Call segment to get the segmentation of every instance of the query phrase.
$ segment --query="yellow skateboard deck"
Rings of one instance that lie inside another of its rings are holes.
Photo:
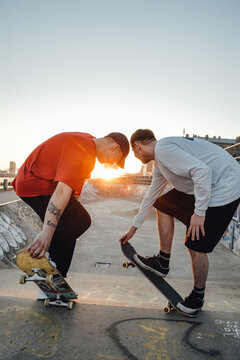
[[[54,305],[63,306],[67,306],[70,310],[73,306],[73,302],[67,300],[72,299],[76,299],[77,297],[73,290],[55,267],[51,265],[46,257],[39,259],[32,258],[26,249],[18,252],[16,260],[17,266],[27,275],[22,275],[20,279],[20,283],[24,284],[28,281],[33,281],[45,294],[47,298],[44,302],[45,306]]]

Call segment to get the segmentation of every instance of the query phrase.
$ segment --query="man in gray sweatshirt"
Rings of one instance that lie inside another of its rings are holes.
[[[168,137],[157,141],[152,131],[147,129],[139,129],[131,136],[131,145],[135,156],[145,164],[155,159],[155,165],[152,183],[128,232],[119,239],[125,244],[143,223],[153,206],[157,209],[157,217],[160,242],[160,251],[157,256],[147,257],[139,256],[139,265],[165,278],[169,271],[169,265],[174,229],[174,217],[186,225],[186,233],[185,244],[189,251],[191,257],[194,281],[194,288],[188,297],[176,306],[179,310],[189,315],[196,315],[202,308],[204,301],[204,295],[208,271],[208,253],[212,252],[225,231],[240,202],[240,167],[237,161],[228,153],[218,146],[200,138]],[[165,194],[166,185],[171,185],[172,189]]]

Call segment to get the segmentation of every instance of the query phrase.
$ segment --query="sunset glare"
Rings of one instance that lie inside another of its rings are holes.
[[[108,180],[118,177],[124,174],[125,172],[124,170],[120,168],[116,169],[106,168],[98,162],[97,161],[94,169],[91,175],[91,178],[100,178]]]

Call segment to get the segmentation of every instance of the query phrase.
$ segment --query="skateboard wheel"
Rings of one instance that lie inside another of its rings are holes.
[[[53,275],[49,274],[46,276],[46,282],[48,285],[52,285],[53,283]]]
[[[26,276],[25,275],[21,275],[20,280],[19,279],[20,284],[25,284],[26,282]]]
[[[67,304],[67,308],[70,310],[72,310],[74,305],[74,302],[73,301],[69,301]]]
[[[125,269],[128,268],[129,265],[128,262],[124,262],[122,265]]]
[[[169,306],[165,306],[164,308],[164,312],[168,314],[172,311],[171,310]]]
[[[49,307],[50,303],[50,298],[48,298],[44,300],[44,305],[45,307]]]

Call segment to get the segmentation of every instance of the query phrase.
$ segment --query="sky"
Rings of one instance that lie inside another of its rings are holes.
[[[97,137],[101,137],[113,131],[123,132],[128,138],[137,128],[150,128],[158,139],[167,136],[182,136],[184,132],[201,136],[220,136],[224,138],[235,138],[240,135],[240,45],[240,2],[236,0],[41,0],[0,0],[0,157],[0,169],[7,169],[10,161],[15,161],[18,168],[34,148],[49,137],[64,131],[77,131],[89,133]],[[141,163],[131,154],[126,161],[126,172],[140,171]]]

